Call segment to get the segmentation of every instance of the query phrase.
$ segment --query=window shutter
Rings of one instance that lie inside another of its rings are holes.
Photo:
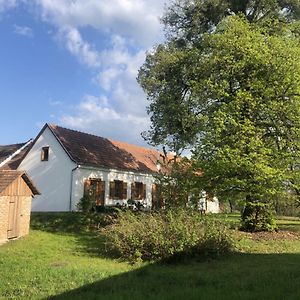
[[[105,204],[105,181],[101,181],[101,193],[100,198],[103,205]]]
[[[135,197],[135,183],[131,183],[131,199],[133,199],[134,201]]]
[[[96,179],[94,180],[95,188],[95,201],[97,206],[102,205],[101,196],[101,181],[100,179]]]
[[[146,197],[146,184],[143,184],[143,198],[145,201]]]
[[[116,182],[112,181],[110,183],[110,199],[114,199],[115,195],[115,183]]]
[[[91,181],[90,179],[86,179],[84,182],[84,196],[86,196],[90,195],[90,191]]]
[[[125,182],[123,182],[123,197],[121,198],[126,199],[127,199],[127,183]]]
[[[154,184],[152,184],[151,197],[152,195],[152,206],[155,206],[157,200],[155,199],[157,198],[156,195],[157,191],[156,190],[156,185]]]
[[[99,197],[101,192],[100,187],[101,189],[100,181],[98,180],[96,180],[94,181],[96,186],[95,191],[95,196],[98,198]]]

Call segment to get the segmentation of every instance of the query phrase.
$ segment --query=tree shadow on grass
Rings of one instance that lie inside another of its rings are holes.
[[[78,251],[91,257],[105,258],[109,258],[109,259],[113,258],[112,255],[108,255],[106,250],[105,249],[105,241],[103,237],[98,235],[97,233],[83,233],[75,235],[76,241],[77,251]]]
[[[233,254],[228,256],[214,260],[199,262],[194,260],[173,265],[168,265],[157,263],[147,265],[135,270],[91,283],[70,291],[66,291],[49,298],[57,300],[66,299],[134,299],[269,299],[273,300],[280,299],[299,299],[300,291],[299,281],[300,277],[300,255],[296,254]]]
[[[31,229],[48,232],[59,235],[64,235],[73,236],[76,241],[77,251],[92,256],[103,257],[107,257],[104,250],[105,245],[103,239],[98,235],[96,231],[88,230],[89,223],[88,225],[86,218],[83,214],[75,212],[71,213],[58,212],[56,213],[53,212],[49,213],[32,213],[31,218]]]
[[[31,215],[30,225],[31,229],[39,230],[54,233],[71,233],[71,234],[83,232],[86,226],[87,226],[86,222],[85,217],[82,213],[72,212],[52,212],[50,213],[46,212],[40,213],[32,212]]]

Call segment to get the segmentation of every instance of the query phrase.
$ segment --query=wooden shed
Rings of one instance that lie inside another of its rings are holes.
[[[6,240],[20,237],[29,233],[30,216],[32,197],[39,194],[39,192],[25,172],[13,170],[2,170],[0,173],[0,242],[6,241]]]

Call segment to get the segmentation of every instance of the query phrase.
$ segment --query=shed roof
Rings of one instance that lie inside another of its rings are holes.
[[[22,171],[10,170],[0,170],[0,193],[4,191],[9,185],[19,177],[23,177],[22,178],[26,183],[34,195],[39,195],[40,193],[38,190],[34,185],[31,180],[26,173]]]
[[[55,125],[47,125],[63,147],[71,159],[78,164],[90,166],[101,167],[121,170],[141,172],[144,173],[153,173],[157,172],[157,161],[160,159],[161,153],[156,150],[113,140],[65,128]]]

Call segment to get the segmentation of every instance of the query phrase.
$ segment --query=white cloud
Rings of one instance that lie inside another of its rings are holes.
[[[11,9],[17,6],[17,1],[15,0],[0,0],[0,13],[5,11],[9,9]]]
[[[61,121],[63,125],[102,136],[123,141],[145,145],[145,143],[140,135],[141,131],[146,130],[149,125],[149,121],[147,117],[141,117],[126,113],[122,113],[117,111],[109,105],[107,100],[105,97],[97,98],[91,95],[86,95],[83,100],[75,109],[75,114],[67,114],[62,116]]]
[[[107,1],[83,0],[35,0],[41,9],[43,19],[54,24],[59,27],[70,26],[77,28],[88,26],[113,34],[117,33],[127,38],[133,39],[143,46],[149,47],[162,37],[162,30],[159,20],[163,10],[164,4],[164,0],[113,0]]]
[[[80,33],[77,29],[72,27],[67,26],[59,29],[59,36],[66,44],[66,48],[84,64],[91,68],[99,67],[100,65],[98,52],[87,42],[83,40]]]
[[[101,55],[102,67],[98,74],[97,79],[101,87],[107,91],[110,95],[111,100],[119,110],[144,116],[146,115],[146,99],[144,93],[138,85],[136,79],[139,67],[141,66],[145,58],[145,52],[141,50],[134,53],[129,51],[125,40],[117,36],[112,36],[112,47],[102,52]]]
[[[89,131],[101,135],[109,136],[119,139],[139,143],[140,132],[147,129],[150,123],[146,111],[146,97],[136,81],[138,70],[145,60],[145,53],[156,43],[160,42],[163,38],[162,29],[159,19],[163,13],[164,0],[112,0],[108,1],[94,0],[34,0],[38,13],[43,21],[53,25],[60,42],[80,63],[91,69],[92,81],[100,86],[98,96],[85,96],[83,101],[76,105],[75,112],[65,112],[60,119],[63,124],[85,131]],[[99,32],[99,39],[105,36],[106,42],[99,48],[88,39],[83,29],[91,28]]]
[[[14,25],[14,33],[27,37],[33,37],[33,32],[32,28],[26,26],[22,26]]]

